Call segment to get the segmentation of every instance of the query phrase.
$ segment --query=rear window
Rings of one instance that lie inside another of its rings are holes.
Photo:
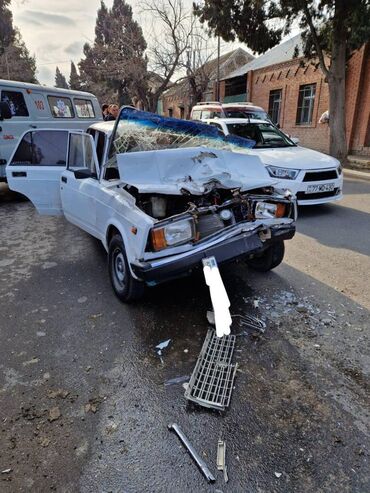
[[[28,132],[22,139],[12,160],[11,165],[23,165],[27,166],[31,165],[38,166],[66,166],[66,160],[68,137],[68,131],[35,131],[33,132]]]
[[[80,99],[74,99],[74,102],[77,115],[80,118],[94,118],[95,114],[93,106],[91,101],[90,100]]]
[[[192,119],[196,120],[200,120],[201,116],[201,111],[199,110],[193,110],[192,115]]]
[[[13,116],[28,117],[29,113],[22,92],[8,91],[1,91],[1,102],[5,102],[9,105],[12,115]]]
[[[48,100],[51,112],[54,118],[74,118],[74,112],[72,103],[70,99],[66,97],[62,97],[48,96]]]

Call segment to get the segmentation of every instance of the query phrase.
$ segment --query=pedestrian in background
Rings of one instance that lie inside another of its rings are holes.
[[[108,108],[108,115],[106,121],[112,121],[117,119],[119,113],[119,109],[118,105],[114,104],[110,104]]]
[[[109,105],[107,104],[103,104],[101,109],[102,109],[103,120],[106,121],[108,115],[108,111]]]

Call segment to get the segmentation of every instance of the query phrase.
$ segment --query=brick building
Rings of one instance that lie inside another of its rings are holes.
[[[223,78],[220,89],[221,102],[250,101],[268,111],[274,122],[279,124],[284,131],[300,139],[302,145],[325,152],[329,152],[329,130],[328,125],[319,124],[318,121],[323,112],[329,109],[329,95],[328,86],[319,67],[305,60],[299,53],[302,53],[302,36],[298,35],[274,48]],[[370,48],[368,44],[353,54],[348,64],[346,80],[346,128],[349,153],[370,156]],[[296,58],[296,46],[299,51]]]
[[[179,118],[189,118],[192,105],[192,92],[188,80],[185,79],[179,83],[176,83],[163,94],[160,100],[159,108],[159,112],[164,115]],[[239,48],[220,56],[220,78],[224,78],[237,69],[254,59],[254,57],[241,48]],[[217,71],[217,58],[210,60],[197,70],[203,78],[206,77],[206,87],[200,99],[203,101],[210,101],[215,99],[214,93],[216,89]]]

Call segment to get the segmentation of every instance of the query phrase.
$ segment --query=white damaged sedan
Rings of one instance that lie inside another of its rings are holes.
[[[271,122],[244,118],[230,118],[226,119],[209,119],[205,121],[222,131],[224,135],[234,135],[254,140],[255,144],[250,151],[260,157],[271,177],[276,178],[280,188],[291,191],[296,197],[299,205],[313,205],[336,201],[342,199],[343,180],[342,167],[338,160],[328,155],[298,145],[285,134],[276,128]]]
[[[121,300],[127,302],[138,298],[142,295],[144,287],[182,276],[202,267],[202,259],[213,257],[219,263],[241,259],[251,267],[260,271],[268,271],[280,264],[284,256],[284,241],[293,237],[295,232],[296,202],[290,195],[274,189],[275,181],[269,175],[258,157],[248,154],[252,142],[245,139],[222,137],[216,129],[205,124],[167,118],[127,107],[122,109],[116,122],[97,123],[91,126],[87,133],[65,130],[40,129],[30,130],[23,135],[7,167],[7,177],[10,188],[27,196],[41,214],[63,214],[67,220],[99,239],[107,250],[109,273],[114,291]]]

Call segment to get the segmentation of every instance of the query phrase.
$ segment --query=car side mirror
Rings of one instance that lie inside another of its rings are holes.
[[[86,168],[81,168],[83,169],[77,169],[73,170],[74,175],[76,179],[77,179],[96,178],[98,178],[97,177],[96,173],[93,173],[90,169]]]
[[[12,113],[8,103],[4,102],[0,102],[0,120],[9,119],[13,118],[12,117]]]
[[[297,145],[299,144],[300,140],[298,137],[291,137],[292,142]]]

